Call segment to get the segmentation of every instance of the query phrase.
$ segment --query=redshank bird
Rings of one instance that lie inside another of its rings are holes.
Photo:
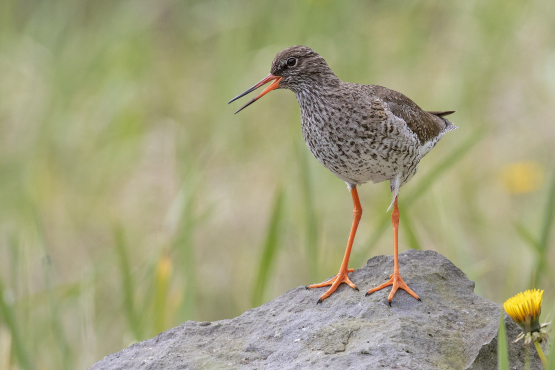
[[[398,198],[399,189],[415,175],[420,161],[446,133],[458,127],[443,117],[455,111],[424,111],[408,97],[396,91],[377,85],[363,85],[341,81],[330,68],[322,56],[305,46],[293,46],[278,53],[272,63],[270,74],[248,90],[232,99],[230,103],[270,82],[264,90],[235,113],[240,111],[274,89],[288,89],[294,92],[300,106],[303,137],[311,152],[318,161],[347,184],[354,204],[352,225],[344,257],[337,275],[319,284],[309,285],[308,289],[331,286],[320,298],[317,303],[321,302],[332,294],[342,282],[358,290],[347,274],[354,269],[347,269],[352,246],[362,213],[362,209],[356,187],[369,181],[376,183],[388,180],[390,184],[393,210],[391,216],[393,226],[394,268],[389,281],[367,291],[367,295],[392,285],[388,300],[390,305],[397,290],[401,288],[415,298],[421,300],[404,282],[399,272],[398,249],[398,231],[399,221]]]

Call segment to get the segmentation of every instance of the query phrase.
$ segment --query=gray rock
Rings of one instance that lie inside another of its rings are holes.
[[[360,291],[355,291],[343,284],[337,292],[320,304],[315,304],[325,288],[310,290],[300,287],[289,291],[274,300],[230,320],[224,320],[211,323],[190,321],[160,334],[156,337],[133,345],[98,362],[91,369],[316,369],[481,369],[488,370],[497,369],[497,333],[501,306],[474,294],[474,283],[460,270],[444,257],[433,251],[409,250],[400,254],[400,269],[405,282],[422,298],[421,303],[402,291],[396,293],[391,309],[387,303],[388,288],[365,297],[365,291],[387,280],[393,269],[393,256],[378,256],[369,260],[366,266],[350,274],[352,281],[359,285]],[[510,318],[505,317],[510,353],[511,369],[524,369],[524,346],[522,342],[512,344],[520,329]],[[541,369],[541,364],[533,348],[531,369]]]

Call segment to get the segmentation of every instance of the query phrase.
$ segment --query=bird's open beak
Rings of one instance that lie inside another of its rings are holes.
[[[265,88],[262,92],[245,105],[235,112],[235,114],[242,110],[253,103],[260,98],[269,92],[279,87],[279,83],[283,77],[275,76],[271,73],[255,85],[246,91],[241,94],[230,100],[228,104],[246,95],[262,86],[271,81],[274,81],[270,85]]]

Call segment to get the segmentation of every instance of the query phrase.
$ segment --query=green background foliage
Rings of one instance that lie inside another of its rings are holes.
[[[313,159],[302,140],[298,106],[293,94],[279,89],[237,115],[232,115],[241,102],[228,106],[227,101],[267,75],[274,55],[285,47],[303,43],[320,53],[342,80],[384,86],[403,92],[427,110],[458,110],[451,118],[461,129],[448,134],[420,164],[420,172],[400,192],[400,248],[432,249],[444,254],[476,281],[476,292],[498,303],[531,286],[545,289],[544,314],[554,311],[555,295],[553,217],[555,193],[555,21],[555,4],[552,0],[426,1],[173,1],[119,0],[69,1],[3,0],[0,9],[0,368],[61,369],[87,368],[102,357],[187,320],[214,320],[233,317],[296,286],[319,282],[337,272],[350,229],[352,204],[345,185]],[[364,211],[349,267],[358,268],[374,255],[393,253],[387,210],[390,199],[388,183],[361,186],[359,193]]]

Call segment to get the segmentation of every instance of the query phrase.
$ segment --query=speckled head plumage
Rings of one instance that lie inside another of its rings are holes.
[[[312,86],[338,80],[333,72],[326,62],[325,59],[308,47],[300,45],[290,47],[278,53],[273,60],[271,68],[271,74],[281,78],[278,88],[284,88],[296,92],[304,88],[308,88]]]
[[[323,58],[309,47],[298,45],[283,50],[276,55],[271,66],[271,73],[255,85],[243,93],[230,100],[230,103],[248,94],[269,82],[273,82],[258,95],[234,113],[237,113],[251,104],[272,90],[277,89],[288,89],[296,93],[303,90],[325,86],[333,86],[339,84],[340,80],[336,76]]]

